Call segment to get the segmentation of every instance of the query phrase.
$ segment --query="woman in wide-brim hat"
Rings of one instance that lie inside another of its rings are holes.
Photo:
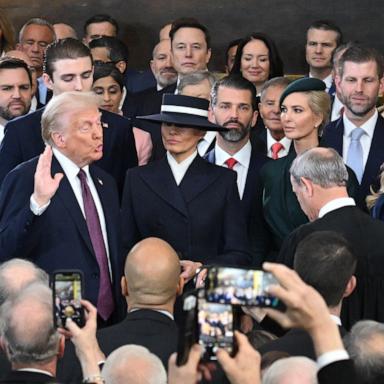
[[[267,164],[261,170],[262,195],[260,199],[262,203],[261,212],[262,219],[260,224],[264,230],[262,236],[257,237],[256,244],[256,253],[261,257],[275,261],[285,238],[297,227],[309,221],[302,209],[292,189],[289,169],[297,155],[309,149],[319,146],[319,137],[324,126],[328,123],[330,112],[330,98],[326,91],[326,84],[319,79],[306,77],[294,81],[285,89],[280,98],[281,119],[285,136],[292,140],[294,149],[285,157]],[[352,196],[356,194],[358,186],[357,180],[353,172],[349,170],[348,190]]]
[[[207,100],[188,96],[164,94],[160,114],[140,117],[142,119],[162,123],[161,129],[164,145],[167,151],[166,156],[161,160],[127,171],[122,207],[124,248],[128,251],[137,241],[150,236],[159,237],[171,244],[178,253],[181,259],[193,261],[188,266],[186,277],[192,277],[199,263],[224,263],[243,265],[249,262],[247,234],[245,221],[242,214],[236,181],[236,173],[225,168],[206,162],[197,154],[197,144],[207,130],[218,131],[227,129],[211,123],[207,120],[209,103]]]

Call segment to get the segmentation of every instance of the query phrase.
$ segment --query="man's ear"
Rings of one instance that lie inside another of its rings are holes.
[[[347,284],[343,294],[343,298],[350,296],[351,294],[354,290],[356,286],[356,277],[353,275],[352,275]]]
[[[119,70],[123,75],[126,70],[127,68],[127,63],[123,60],[120,61],[115,64],[115,65],[118,70]]]
[[[255,110],[253,113],[252,120],[252,125],[251,125],[253,128],[256,124],[259,114],[259,112]]]
[[[121,281],[121,291],[123,296],[126,297],[127,297],[129,293],[128,292],[127,280],[126,280],[125,276],[122,276]]]
[[[53,82],[49,75],[47,73],[43,73],[42,77],[44,82],[45,86],[51,90],[53,90]]]
[[[51,133],[51,139],[56,147],[59,148],[64,148],[66,143],[65,138],[62,132],[58,131],[55,131]]]
[[[179,279],[176,290],[176,296],[181,296],[183,292],[185,282],[183,277],[181,276],[179,276]]]
[[[207,66],[210,60],[211,56],[212,51],[211,53],[211,49],[210,47],[207,51],[207,57],[206,62]]]
[[[212,123],[216,124],[216,120],[213,110],[212,105],[210,105],[208,111],[208,120]]]
[[[155,75],[154,62],[154,60],[150,60],[150,67],[153,74],[154,75]]]
[[[302,187],[304,187],[309,197],[312,197],[313,195],[314,189],[313,184],[309,179],[302,177],[301,176],[301,181]]]

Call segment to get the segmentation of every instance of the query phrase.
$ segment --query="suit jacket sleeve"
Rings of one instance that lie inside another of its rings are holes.
[[[0,191],[0,261],[4,261],[16,257],[22,258],[29,254],[29,250],[34,247],[40,236],[43,225],[35,225],[44,220],[43,216],[35,216],[30,209],[30,197],[33,191],[33,171],[30,176],[20,172],[19,168],[13,171],[5,178]]]
[[[318,380],[319,384],[356,384],[358,383],[353,362],[349,359],[350,360],[342,360],[334,362],[322,368],[318,372]]]

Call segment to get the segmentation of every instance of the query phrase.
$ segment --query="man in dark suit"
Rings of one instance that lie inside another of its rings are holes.
[[[122,292],[127,301],[128,311],[124,320],[117,324],[98,331],[96,336],[101,350],[108,357],[113,351],[122,346],[130,344],[134,344],[143,346],[160,358],[165,368],[167,368],[170,355],[177,350],[178,329],[173,318],[174,304],[177,296],[182,293],[184,280],[180,275],[180,264],[178,256],[171,246],[164,241],[157,238],[147,238],[135,245],[126,257],[124,275],[121,280]],[[63,359],[59,364],[58,377],[61,381],[66,382],[76,377],[81,378],[81,370],[73,346],[67,345]]]
[[[356,258],[349,248],[349,245],[343,237],[336,233],[328,231],[319,231],[310,235],[300,242],[295,253],[294,268],[303,281],[316,289],[321,295],[328,306],[330,315],[339,327],[342,336],[346,333],[342,327],[340,319],[340,315],[343,298],[349,296],[352,292],[356,284],[356,280],[353,275],[356,265]],[[316,356],[312,341],[308,333],[301,329],[292,329],[283,336],[278,339],[265,344],[259,348],[261,354],[271,351],[283,351],[288,353],[292,356],[305,356],[315,360]]]
[[[350,244],[357,258],[357,265],[356,272],[357,286],[353,294],[344,301],[342,312],[343,325],[348,329],[356,321],[362,318],[367,318],[384,321],[382,281],[384,274],[383,261],[384,251],[384,223],[373,219],[368,215],[355,206],[354,200],[348,197],[346,186],[348,175],[342,159],[335,150],[328,148],[313,148],[296,158],[291,167],[291,182],[301,207],[311,222],[298,228],[290,234],[284,242],[277,260],[289,266],[293,265],[295,252],[299,242],[314,231],[331,230],[343,235]]]
[[[269,80],[262,86],[260,97],[260,102],[258,106],[259,112],[259,118],[261,118],[265,127],[261,132],[253,130],[251,134],[251,143],[255,142],[254,145],[256,150],[275,160],[285,156],[288,154],[291,148],[291,140],[285,137],[280,117],[280,97],[284,90],[290,83],[289,79],[285,77],[277,77]],[[260,139],[256,141],[255,139]]]
[[[76,39],[70,39],[61,40],[49,46],[46,51],[44,80],[48,88],[52,89],[55,96],[68,91],[86,92],[91,90],[92,82],[92,59],[89,49]],[[121,116],[103,110],[101,119],[103,126],[104,134],[103,138],[104,154],[97,164],[114,177],[120,190],[123,188],[126,169],[137,165],[137,157],[132,129],[129,121]],[[41,135],[41,126],[40,122],[43,111],[42,109],[12,121],[6,125],[4,140],[0,150],[0,184],[7,173],[19,164],[40,154],[44,149],[44,144]]]
[[[244,214],[247,222],[248,234],[250,237],[253,231],[258,229],[252,227],[252,215],[256,215],[256,201],[258,185],[259,172],[261,168],[267,161],[267,157],[257,152],[250,140],[250,132],[255,123],[257,118],[256,103],[256,93],[255,88],[252,83],[242,77],[233,75],[224,78],[216,82],[212,89],[211,108],[211,120],[219,125],[229,129],[225,132],[219,132],[216,136],[216,140],[215,147],[205,157],[209,162],[232,169],[237,172],[237,184],[243,208]]]
[[[355,45],[347,49],[339,60],[339,73],[336,77],[336,85],[345,107],[345,112],[341,118],[329,124],[325,129],[321,142],[322,146],[331,147],[337,150],[347,165],[354,170],[360,184],[360,188],[357,205],[366,210],[365,198],[370,192],[370,187],[376,184],[380,166],[384,161],[384,149],[382,145],[384,138],[384,120],[378,113],[376,109],[377,96],[383,91],[383,74],[384,68],[382,56],[375,50]]]
[[[123,262],[120,244],[119,219],[119,206],[117,190],[112,177],[100,169],[90,164],[103,156],[103,132],[96,100],[92,94],[77,92],[65,92],[53,99],[45,109],[42,118],[42,134],[47,147],[42,155],[22,164],[7,175],[2,185],[0,195],[1,261],[17,257],[30,259],[43,269],[50,273],[58,269],[78,269],[83,272],[86,298],[97,305],[100,318],[104,321],[113,321],[113,314],[118,315],[120,294],[119,281],[122,272]]]
[[[48,287],[40,283],[33,283],[28,285],[20,292],[5,302],[2,307],[2,345],[12,366],[11,372],[0,372],[0,383],[55,383],[57,360],[64,354],[64,337],[55,329],[52,314],[52,293]]]
[[[159,161],[127,172],[122,205],[122,216],[124,229],[124,246],[127,251],[138,241],[149,236],[159,237],[170,243],[182,259],[194,261],[193,268],[189,269],[186,277],[193,277],[198,263],[219,263],[248,264],[249,259],[245,220],[242,214],[236,183],[236,175],[233,171],[208,163],[198,156],[196,147],[205,130],[220,130],[225,129],[207,121],[209,102],[204,99],[178,95],[164,95],[161,114],[143,117],[148,120],[162,122],[162,134],[167,153],[166,157]]]

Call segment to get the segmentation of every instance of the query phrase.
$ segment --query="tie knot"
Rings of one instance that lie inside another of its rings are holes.
[[[362,128],[356,127],[356,128],[352,130],[351,135],[351,140],[356,140],[358,141],[365,132]]]
[[[225,162],[225,163],[229,169],[233,169],[236,163],[237,165],[238,161],[236,159],[232,158],[228,158]]]
[[[272,153],[272,157],[273,159],[277,159],[278,157],[278,153],[285,147],[279,142],[275,142],[271,147]]]
[[[82,169],[80,169],[77,175],[81,182],[86,182],[87,178],[87,176],[84,170]]]

